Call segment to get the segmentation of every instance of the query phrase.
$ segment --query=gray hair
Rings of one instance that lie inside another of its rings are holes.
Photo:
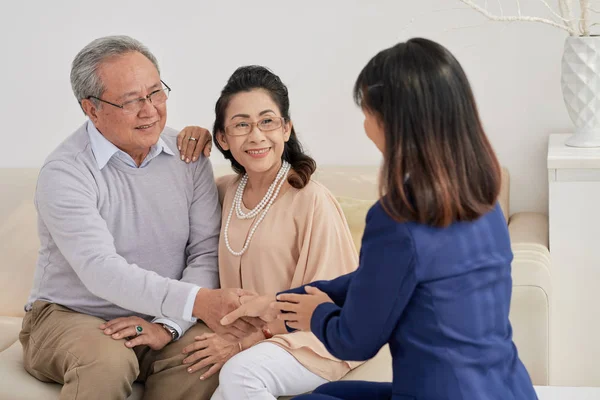
[[[104,60],[110,57],[121,55],[132,52],[139,52],[151,61],[160,73],[158,63],[154,55],[139,41],[128,36],[108,36],[94,40],[86,46],[78,53],[73,61],[70,75],[72,90],[79,103],[90,96],[101,97],[105,89],[104,85],[97,73],[100,66]]]

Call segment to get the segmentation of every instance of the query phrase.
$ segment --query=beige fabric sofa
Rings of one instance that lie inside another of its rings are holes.
[[[21,348],[18,338],[23,310],[32,281],[38,246],[36,230],[36,214],[32,199],[38,171],[34,169],[0,169],[0,400],[39,399],[57,399],[61,385],[41,383],[27,374],[22,367]],[[521,357],[536,385],[548,385],[549,309],[550,284],[547,216],[534,213],[509,214],[509,184],[508,173],[504,170],[502,195],[500,200],[507,219],[515,256],[513,264],[513,297],[510,316],[514,330],[514,338]],[[342,205],[357,244],[359,246],[366,213],[376,196],[377,167],[321,167],[316,177],[336,195]],[[350,373],[344,378],[379,381],[391,381],[391,360],[387,348],[383,348],[376,357]],[[140,399],[143,391],[143,385],[136,384],[131,399]],[[224,166],[215,169],[216,176],[230,172],[229,168]]]

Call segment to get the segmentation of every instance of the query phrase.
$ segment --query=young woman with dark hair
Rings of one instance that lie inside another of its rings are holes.
[[[381,198],[369,211],[362,243],[359,267],[356,271],[333,280],[316,282],[278,294],[276,303],[273,296],[248,297],[240,308],[224,318],[223,323],[230,323],[241,316],[260,316],[266,320],[286,321],[288,328],[313,332],[333,355],[344,360],[365,360],[375,355],[384,344],[389,344],[393,360],[393,383],[357,382],[334,382],[323,385],[312,394],[297,397],[304,400],[364,399],[407,400],[536,400],[532,383],[513,342],[509,313],[512,286],[511,273],[512,252],[505,219],[497,201],[500,188],[500,166],[482,127],[473,94],[463,68],[446,48],[429,40],[416,38],[382,51],[370,60],[359,75],[354,88],[355,99],[365,114],[365,132],[384,156],[380,182]]]

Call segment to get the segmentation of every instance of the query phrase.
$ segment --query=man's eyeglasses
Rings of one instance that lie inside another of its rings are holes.
[[[134,100],[128,101],[119,105],[102,99],[94,96],[90,96],[86,99],[95,99],[102,102],[113,106],[122,109],[124,114],[137,114],[144,106],[147,100],[153,105],[156,106],[164,104],[167,100],[169,96],[171,90],[169,86],[161,80],[161,82],[165,87],[154,91],[144,97],[139,98]]]
[[[278,117],[265,117],[256,122],[246,121],[242,121],[236,122],[225,127],[225,133],[231,136],[242,136],[250,134],[255,126],[263,132],[267,132],[275,130],[281,127],[284,122],[284,118]]]

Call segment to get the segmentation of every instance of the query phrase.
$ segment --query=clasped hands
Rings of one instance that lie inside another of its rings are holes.
[[[241,319],[250,318],[257,318],[265,323],[270,322],[276,319],[284,321],[289,328],[305,331],[310,331],[310,325],[313,314],[318,305],[332,301],[327,294],[312,286],[305,286],[306,294],[281,294],[277,296],[273,295],[244,295],[240,297],[241,306],[224,317],[220,321],[223,326],[229,326],[236,323]]]
[[[182,352],[187,356],[182,362],[189,365],[187,371],[191,373],[208,366],[212,366],[199,379],[205,379],[219,371],[226,361],[242,350],[242,340],[250,337],[252,344],[264,339],[260,331],[267,323],[278,319],[286,322],[288,327],[299,330],[310,331],[310,322],[315,309],[319,304],[332,301],[326,294],[313,287],[306,286],[306,295],[291,294],[271,295],[260,295],[241,289],[200,289],[195,300],[192,315],[201,320],[215,333],[195,337],[195,342],[185,347]],[[145,344],[154,350],[159,350],[171,342],[171,335],[159,324],[152,323],[136,316],[113,319],[100,326],[104,333],[117,340],[126,339],[125,345],[130,348]],[[138,326],[142,328],[142,333],[135,334]]]
[[[220,320],[220,326],[213,328],[217,334],[206,334],[195,338],[195,342],[184,348],[183,353],[187,355],[183,362],[188,366],[187,371],[191,373],[210,366],[210,368],[201,375],[200,379],[206,379],[220,370],[227,360],[239,353],[246,347],[265,339],[261,331],[258,335],[248,337],[243,342],[246,346],[242,346],[242,341],[234,343],[226,339],[238,335],[238,331],[228,331],[228,334],[219,335],[219,330],[230,329],[237,326],[239,331],[243,330],[244,325],[239,325],[242,321],[252,325],[261,327],[277,319],[286,322],[288,327],[299,330],[310,331],[310,322],[315,309],[319,304],[332,301],[326,294],[315,288],[306,286],[306,295],[293,294],[269,295],[258,295],[248,292],[243,293],[239,292],[239,305]]]

